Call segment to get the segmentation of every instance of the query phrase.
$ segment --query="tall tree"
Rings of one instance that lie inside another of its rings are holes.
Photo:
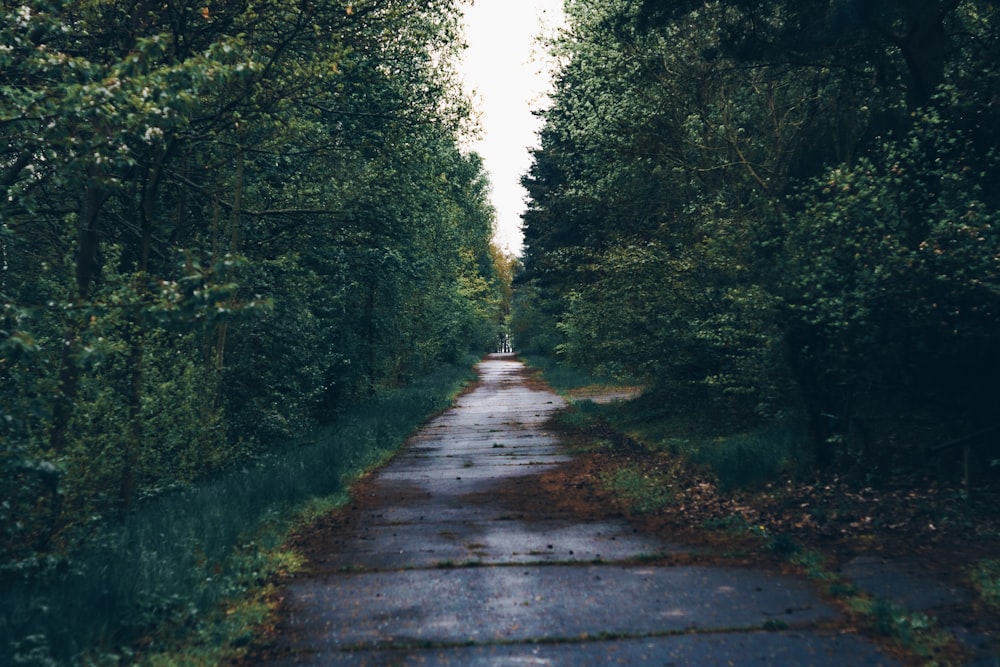
[[[995,171],[995,106],[998,15],[989,2],[652,2],[625,7],[601,0],[579,0],[568,4],[569,27],[554,46],[562,65],[531,170],[524,181],[531,197],[525,217],[525,271],[521,274],[520,323],[527,340],[578,363],[636,376],[683,405],[713,405],[737,425],[785,414],[803,399],[815,428],[815,451],[821,461],[879,449],[850,439],[881,428],[880,441],[897,443],[889,415],[899,411],[893,397],[925,401],[938,390],[954,398],[949,419],[973,424],[986,418],[977,395],[994,396],[979,378],[962,387],[946,369],[955,364],[957,345],[981,361],[990,347],[996,274],[990,234],[997,201],[982,179]],[[939,324],[913,303],[945,303],[963,324],[946,319],[958,337],[945,343]],[[986,378],[991,365],[962,362],[965,377]],[[976,266],[982,283],[970,284],[959,265]],[[931,271],[921,248],[941,252]],[[876,429],[856,428],[863,421],[880,424]]]
[[[489,258],[492,221],[481,163],[457,148],[468,115],[450,64],[458,45],[459,6],[454,0],[291,3],[135,3],[32,0],[4,5],[0,21],[0,185],[0,300],[0,448],[0,532],[8,554],[58,547],[65,527],[114,508],[126,511],[138,498],[276,448],[322,421],[336,419],[337,407],[484,348],[492,339],[501,284]]]

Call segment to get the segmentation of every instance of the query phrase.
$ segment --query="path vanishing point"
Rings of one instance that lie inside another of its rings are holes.
[[[279,634],[263,665],[492,665],[691,665],[708,666],[763,665],[832,667],[890,665],[895,661],[861,637],[838,629],[839,612],[819,599],[804,580],[746,568],[688,564],[677,557],[690,549],[636,532],[625,520],[586,521],[553,508],[511,502],[511,498],[532,493],[538,475],[567,461],[569,456],[544,423],[566,403],[558,395],[526,384],[523,365],[511,355],[490,355],[478,367],[481,382],[447,411],[429,421],[394,459],[365,484],[363,502],[330,520],[322,553],[314,554],[308,573],[287,582]]]

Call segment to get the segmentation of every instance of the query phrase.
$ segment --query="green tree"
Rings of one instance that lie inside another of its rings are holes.
[[[996,394],[979,378],[959,392],[956,368],[988,370],[995,262],[989,233],[997,202],[985,179],[994,171],[995,111],[998,13],[991,3],[971,2],[647,2],[625,7],[601,0],[580,0],[568,4],[569,28],[552,47],[562,63],[531,171],[523,179],[531,198],[524,218],[526,246],[516,321],[521,339],[581,365],[634,375],[686,406],[707,405],[736,425],[779,416],[804,404],[814,426],[816,460],[848,463],[899,442],[899,401],[951,402],[949,422],[974,429]],[[951,318],[937,319],[907,300],[954,303]],[[936,263],[908,258],[923,243],[942,252]],[[966,222],[981,242],[969,244],[958,230]],[[964,267],[974,267],[975,286]]]
[[[978,144],[952,121],[945,120],[940,106],[920,113],[908,135],[885,143],[878,152],[854,165],[837,165],[802,189],[797,210],[789,217],[787,243],[787,303],[794,316],[790,337],[801,345],[800,369],[809,379],[801,382],[814,413],[835,417],[816,424],[824,440],[824,459],[840,455],[890,460],[908,453],[885,448],[873,452],[871,439],[850,431],[851,421],[885,419],[879,410],[902,413],[912,406],[943,424],[955,421],[980,425],[992,419],[993,379],[998,369],[994,354],[1000,329],[998,218],[996,195],[985,191],[983,178],[997,169],[995,147]]]
[[[480,161],[456,148],[468,114],[449,63],[457,48],[458,5],[451,0],[414,4],[396,0],[298,5],[275,1],[140,6],[113,1],[31,1],[4,5],[0,23],[0,185],[0,290],[3,306],[0,349],[0,410],[3,544],[13,558],[64,547],[91,516],[129,508],[137,499],[281,447],[322,421],[336,420],[337,408],[485,347],[492,338],[502,282],[489,258],[492,220]]]

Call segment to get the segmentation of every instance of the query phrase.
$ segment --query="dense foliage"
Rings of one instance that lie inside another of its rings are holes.
[[[491,241],[492,218],[485,175],[478,157],[459,149],[468,118],[449,63],[457,47],[458,8],[453,0],[412,3],[399,0],[127,3],[116,0],[26,0],[3,3],[0,18],[0,452],[0,581],[79,542],[102,517],[114,517],[141,499],[279,449],[320,423],[335,421],[339,410],[490,345],[503,318],[505,289]]]
[[[1000,250],[997,130],[1000,126],[1000,12],[993,3],[961,0],[783,1],[732,0],[617,3],[602,0],[568,1],[568,27],[551,45],[562,65],[531,170],[523,181],[531,194],[525,220],[525,268],[519,279],[517,335],[526,348],[561,355],[572,363],[641,380],[669,407],[714,414],[715,424],[734,431],[805,412],[814,440],[798,454],[803,462],[891,466],[939,443],[993,425],[1000,388]]]

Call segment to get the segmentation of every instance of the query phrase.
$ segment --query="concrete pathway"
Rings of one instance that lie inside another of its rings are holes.
[[[530,493],[533,476],[568,459],[556,438],[544,429],[545,421],[565,403],[555,394],[526,386],[522,364],[509,355],[491,355],[478,366],[482,383],[448,411],[430,421],[369,485],[363,515],[336,530],[328,551],[315,559],[312,575],[292,582],[287,589],[287,612],[273,665],[805,665],[839,667],[895,664],[891,659],[858,637],[829,629],[839,616],[800,580],[741,568],[656,564],[661,556],[683,552],[686,548],[636,533],[625,521],[583,521],[550,508],[530,514],[512,509],[500,499],[517,483]]]

